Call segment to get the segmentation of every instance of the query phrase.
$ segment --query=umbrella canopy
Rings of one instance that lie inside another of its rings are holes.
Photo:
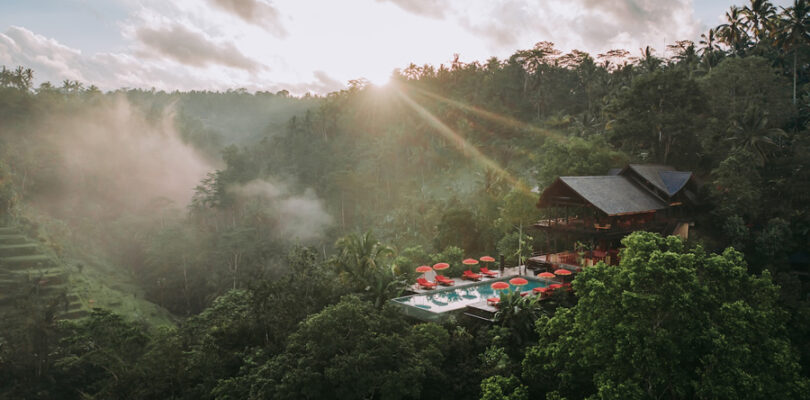
[[[547,287],[537,287],[532,290],[535,292],[544,293],[548,291],[550,289]]]
[[[529,282],[524,278],[523,278],[517,277],[519,278],[514,278],[509,281],[509,283],[513,285],[518,286],[526,285]]]
[[[470,258],[466,259],[461,262],[466,265],[475,265],[479,263],[478,260]]]
[[[480,261],[485,262],[493,262],[496,260],[493,257],[489,256],[484,256],[480,258]]]
[[[561,288],[564,286],[561,284],[552,284],[547,287],[552,290]]]
[[[416,268],[416,272],[423,273],[427,272],[432,270],[431,266],[423,265]]]
[[[562,269],[557,269],[554,273],[554,274],[564,276],[571,275],[572,273],[572,272],[566,269],[564,269],[560,268]]]
[[[436,270],[443,270],[449,268],[449,264],[447,263],[437,263],[433,265],[433,269]]]
[[[537,276],[541,278],[545,278],[547,279],[552,278],[556,277],[554,276],[556,275],[550,272],[543,272],[537,275]]]
[[[491,288],[495,290],[500,290],[509,288],[509,284],[505,282],[501,281],[497,282],[496,282],[491,285]]]

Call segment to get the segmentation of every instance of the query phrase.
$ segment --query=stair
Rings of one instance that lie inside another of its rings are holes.
[[[8,257],[0,257],[0,268],[4,267],[8,270],[16,270],[37,268],[42,269],[53,267],[54,264],[51,258],[42,254],[29,255]]]
[[[39,245],[35,243],[25,243],[21,244],[8,244],[0,245],[0,257],[8,257],[30,255],[36,254],[40,253]]]

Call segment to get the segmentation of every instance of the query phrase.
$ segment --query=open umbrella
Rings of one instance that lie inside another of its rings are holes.
[[[509,283],[513,285],[518,286],[526,285],[528,282],[529,281],[524,278],[517,277],[510,280]]]
[[[469,258],[462,261],[462,263],[466,265],[476,265],[479,263],[478,260],[471,258]]]
[[[537,275],[538,277],[548,279],[556,277],[554,276],[556,275],[550,272],[543,272]]]
[[[448,263],[437,263],[433,265],[433,269],[436,270],[444,270],[450,267]]]
[[[554,274],[562,276],[572,275],[572,272],[566,269],[561,269],[563,268],[555,270]]]
[[[509,284],[505,282],[501,281],[497,282],[496,282],[491,285],[491,288],[495,290],[500,290],[507,289],[509,288]]]
[[[423,273],[425,273],[431,271],[432,269],[431,267],[426,265],[423,265],[416,268],[416,272]]]
[[[493,262],[496,260],[493,257],[489,256],[484,256],[480,258],[480,261],[485,262]]]
[[[552,290],[558,289],[563,287],[563,285],[561,284],[552,284],[547,287]]]

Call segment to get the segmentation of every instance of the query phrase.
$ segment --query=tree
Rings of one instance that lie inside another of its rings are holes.
[[[538,322],[539,344],[529,349],[523,362],[523,381],[530,387],[532,398],[546,393],[547,398],[580,398],[592,396],[602,398],[770,398],[774,397],[796,398],[808,396],[808,380],[799,376],[799,366],[790,341],[786,338],[784,313],[777,304],[778,290],[767,272],[760,276],[749,275],[741,254],[730,248],[721,254],[708,254],[700,248],[687,249],[679,238],[637,231],[625,238],[620,266],[609,267],[603,264],[585,270],[577,276],[573,284],[579,298],[577,305],[570,309],[561,309],[551,318],[541,318]]]
[[[734,56],[739,55],[749,44],[748,28],[741,8],[733,5],[725,15],[727,22],[717,27],[717,32],[718,36],[721,41],[730,47]]]
[[[703,60],[708,66],[707,70],[711,72],[712,68],[715,64],[716,60],[716,52],[720,50],[717,44],[716,30],[710,28],[707,33],[701,34],[701,39],[698,44],[704,45],[700,51]]]
[[[768,36],[768,31],[773,23],[773,19],[776,14],[776,8],[767,0],[750,0],[750,6],[745,6],[742,10],[746,25],[753,31],[755,41],[759,41]]]
[[[786,8],[782,7],[782,12],[780,16],[775,34],[775,43],[787,52],[793,52],[793,104],[795,105],[797,101],[796,90],[797,85],[798,51],[802,46],[810,43],[810,4],[805,0],[794,0],[793,6]]]
[[[370,304],[352,296],[343,298],[339,303],[307,318],[290,338],[286,350],[256,370],[252,377],[251,397],[285,399],[313,398],[324,399],[367,399],[371,398],[394,399],[419,398],[428,377],[440,373],[439,368],[444,358],[443,350],[449,342],[448,332],[436,324],[422,324],[407,326],[395,310],[378,311]]]
[[[610,136],[614,144],[639,156],[648,155],[654,161],[665,164],[673,161],[670,155],[678,155],[680,165],[693,163],[697,157],[696,140],[702,126],[700,122],[705,111],[706,103],[705,96],[694,80],[688,78],[684,71],[658,71],[637,77],[629,88],[624,90],[614,101],[608,110],[616,117],[610,124]]]

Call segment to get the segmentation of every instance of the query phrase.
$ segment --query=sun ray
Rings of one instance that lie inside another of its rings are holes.
[[[529,193],[532,191],[524,184],[496,162],[479,151],[475,146],[471,144],[461,135],[456,132],[405,93],[400,90],[395,89],[395,91],[400,98],[421,117],[427,122],[440,134],[454,144],[457,149],[464,155],[485,168],[491,169],[504,178],[511,185],[519,190]]]
[[[555,140],[565,140],[564,136],[558,132],[538,127],[534,125],[473,106],[464,103],[459,101],[447,98],[421,88],[410,86],[408,90],[413,90],[420,94],[451,105],[461,109],[475,113],[477,115],[489,120],[515,129],[527,130],[531,132],[536,133]]]

